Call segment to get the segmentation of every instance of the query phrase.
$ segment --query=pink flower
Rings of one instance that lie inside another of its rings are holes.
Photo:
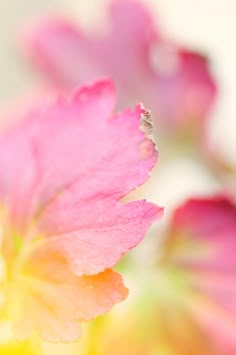
[[[204,340],[204,348],[210,350],[205,354],[234,354],[236,350],[235,322],[236,316],[236,305],[235,301],[236,293],[235,283],[236,267],[236,204],[225,195],[210,198],[191,199],[177,209],[173,217],[163,255],[163,265],[167,266],[166,270],[173,279],[172,287],[177,287],[179,293],[176,297],[178,312],[183,306],[191,324],[195,324],[195,334],[202,334],[199,344]],[[203,353],[197,349],[196,354]],[[170,272],[172,269],[172,277]]]
[[[53,341],[72,341],[80,336],[80,323],[110,310],[114,304],[123,300],[127,295],[127,290],[123,284],[121,276],[111,269],[126,252],[137,245],[143,238],[150,224],[161,216],[162,209],[144,200],[121,204],[120,199],[145,181],[157,159],[157,153],[153,143],[145,137],[145,133],[139,128],[141,116],[145,114],[145,110],[138,106],[133,110],[127,110],[119,114],[112,115],[116,99],[111,82],[99,82],[91,86],[83,87],[75,93],[71,99],[58,98],[54,104],[45,104],[31,109],[15,127],[7,131],[0,139],[0,206],[2,273],[1,277],[3,298],[2,308],[13,322],[18,336],[27,337],[35,330],[44,338]]]
[[[153,19],[144,5],[132,0],[113,0],[109,21],[109,27],[102,33],[86,33],[71,22],[59,19],[54,19],[43,22],[27,35],[27,49],[37,67],[39,67],[55,85],[64,88],[72,88],[85,80],[90,80],[96,77],[108,76],[113,78],[118,88],[121,107],[142,100],[155,114],[158,119],[158,124],[173,131],[185,129],[196,135],[201,128],[208,114],[216,95],[216,85],[209,71],[208,62],[204,56],[176,45],[165,38],[155,28]]]

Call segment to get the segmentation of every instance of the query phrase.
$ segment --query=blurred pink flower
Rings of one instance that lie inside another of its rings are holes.
[[[235,301],[236,293],[235,283],[236,271],[236,204],[225,195],[209,198],[191,199],[177,209],[173,217],[163,252],[163,263],[166,273],[169,277],[169,284],[176,293],[176,301],[172,303],[169,310],[175,314],[179,313],[179,319],[177,323],[182,324],[186,323],[188,331],[185,336],[180,334],[176,337],[174,333],[172,335],[180,349],[195,339],[195,350],[190,347],[189,352],[199,354],[236,354],[236,338],[234,329],[236,316],[236,305]],[[198,343],[204,348],[199,352]]]
[[[158,119],[158,124],[171,131],[190,131],[195,136],[202,128],[216,95],[216,85],[209,71],[208,62],[204,56],[181,47],[171,42],[160,34],[155,28],[153,18],[143,4],[133,0],[113,0],[109,21],[109,26],[98,34],[85,32],[69,21],[58,19],[46,20],[27,33],[26,48],[37,67],[41,69],[54,84],[63,88],[72,88],[85,80],[90,80],[96,77],[110,76],[114,80],[118,89],[121,107],[142,100],[155,114]]]
[[[158,248],[159,261],[155,260],[154,267],[147,273],[139,275],[138,282],[140,290],[133,303],[124,304],[121,312],[115,312],[104,318],[104,322],[100,328],[98,323],[90,340],[95,342],[93,354],[113,355],[127,354],[131,355],[156,354],[181,355],[227,355],[234,355],[236,351],[235,321],[236,317],[236,247],[236,204],[225,196],[218,196],[210,198],[191,199],[178,208],[175,212],[171,222],[167,237],[163,242],[163,249]]]
[[[236,338],[234,329],[236,316],[236,290],[235,286],[236,274],[236,207],[235,203],[225,196],[218,196],[218,197],[206,199],[194,199],[190,200],[176,211],[172,223],[169,242],[167,248],[167,255],[173,266],[182,270],[185,274],[190,287],[191,294],[186,302],[186,306],[191,310],[201,327],[206,330],[206,341],[211,341],[211,345],[215,349],[213,353],[228,354],[234,354],[236,351]]]
[[[144,200],[121,204],[120,199],[147,179],[157,159],[157,153],[153,143],[145,137],[144,128],[140,129],[140,120],[146,111],[139,106],[132,110],[127,110],[119,114],[112,115],[116,99],[112,82],[99,82],[91,86],[83,87],[75,93],[71,99],[58,98],[54,104],[43,104],[30,110],[17,125],[0,137],[0,211],[2,271],[1,279],[2,287],[2,308],[13,322],[18,336],[29,336],[34,329],[44,338],[51,341],[71,341],[77,339],[80,333],[80,323],[108,311],[114,304],[123,300],[128,294],[119,274],[111,270],[124,253],[138,244],[143,238],[150,224],[161,216],[162,209]]]

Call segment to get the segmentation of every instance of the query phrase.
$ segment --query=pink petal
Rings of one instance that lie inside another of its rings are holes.
[[[25,139],[24,134],[25,124],[18,130],[14,129],[8,132],[4,136],[0,137],[0,169],[1,173],[0,178],[0,193],[1,203],[7,205],[10,211],[11,217],[16,220],[19,216],[22,220],[27,214],[29,206],[29,200],[38,177],[38,172],[35,163],[35,153],[33,144],[29,141]]]
[[[145,201],[132,202],[124,205],[111,203],[111,201],[104,199],[98,203],[78,204],[78,207],[66,207],[60,206],[59,210],[53,210],[49,213],[48,218],[51,236],[47,241],[44,248],[51,248],[62,251],[69,259],[74,272],[78,275],[87,274],[95,274],[115,265],[122,255],[130,249],[136,246],[144,237],[150,225],[162,214],[162,210],[152,204]],[[64,214],[66,209],[69,214]]]
[[[113,76],[114,79],[122,75],[121,86],[126,86],[122,81],[125,76],[128,83],[135,73],[139,75],[139,70],[146,73],[146,69],[148,60],[149,42],[151,43],[156,36],[152,23],[151,17],[144,7],[140,4],[131,0],[121,0],[112,2],[110,28],[108,33],[100,34],[98,38],[94,35],[87,34],[72,24],[61,19],[47,20],[40,24],[28,34],[26,44],[29,48],[34,61],[59,85],[63,87],[71,87],[93,79],[97,76]],[[119,86],[120,82],[117,80],[115,84]],[[129,89],[134,89],[133,84]],[[134,102],[140,101],[140,98]]]
[[[96,273],[114,265],[126,251],[135,246],[141,241],[151,223],[160,217],[162,209],[143,201],[123,205],[117,203],[121,198],[141,184],[149,177],[150,172],[156,161],[157,155],[153,142],[149,140],[139,126],[145,110],[138,106],[133,110],[128,110],[116,115],[111,115],[116,96],[111,82],[102,81],[90,86],[79,89],[70,100],[61,98],[53,104],[39,109],[31,109],[24,121],[13,130],[13,135],[6,136],[9,147],[13,146],[15,151],[19,150],[21,159],[16,163],[17,169],[23,173],[18,176],[18,187],[25,184],[24,168],[29,165],[37,179],[29,183],[29,192],[26,197],[29,207],[27,217],[31,217],[31,228],[27,233],[27,238],[38,236],[49,236],[47,243],[55,249],[62,251],[70,258],[71,265],[78,275],[85,273]],[[18,175],[13,164],[5,167],[7,176],[9,176],[7,195],[14,202],[20,204],[15,195],[11,196],[11,191],[15,189],[15,179],[11,180],[11,174]],[[3,157],[7,162],[12,159],[8,150],[2,151]],[[25,152],[33,146],[34,151],[32,162]],[[25,148],[21,154],[21,141]]]
[[[236,269],[235,232],[236,234],[236,205],[226,196],[216,196],[216,197],[205,199],[194,199],[190,200],[185,204],[177,209],[173,218],[171,234],[176,239],[182,235],[183,241],[188,243],[188,239],[194,244],[189,244],[190,255],[186,253],[181,255],[179,260],[196,270],[203,271],[226,273],[234,273]],[[191,245],[195,247],[195,258],[191,251]],[[173,244],[174,238],[171,243]],[[197,251],[199,248],[199,254]]]
[[[157,73],[156,82],[159,113],[161,117],[165,117],[167,121],[165,125],[169,126],[173,125],[179,129],[186,124],[188,129],[189,128],[195,129],[197,131],[202,123],[201,121],[206,119],[216,95],[216,85],[209,72],[208,66],[209,67],[207,58],[197,53],[185,49],[170,47],[172,51],[169,61],[172,55],[175,62],[176,60],[175,67],[169,72],[161,72]],[[193,127],[189,127],[192,124],[196,125]]]
[[[226,196],[223,195],[219,196],[211,197],[203,199],[191,199],[186,203],[182,206],[177,209],[174,216],[173,221],[175,228],[186,228],[190,230],[199,238],[212,237],[218,234],[223,233],[226,231],[234,231],[236,228],[236,208],[233,202]]]
[[[191,293],[195,297],[189,297],[188,305],[202,328],[211,336],[210,340],[218,344],[223,343],[227,346],[233,346],[236,350],[236,339],[233,324],[235,323],[236,309],[235,299],[236,293],[235,283],[236,261],[236,204],[228,197],[224,195],[206,198],[191,199],[177,209],[173,217],[172,226],[170,230],[168,247],[169,259],[173,267],[184,271]]]
[[[102,81],[89,88],[84,87],[76,93],[70,104],[65,103],[59,101],[45,110],[40,107],[32,108],[22,120],[0,137],[0,168],[1,172],[0,185],[0,192],[2,200],[7,204],[15,217],[24,217],[29,211],[29,207],[32,203],[32,198],[36,190],[36,185],[40,185],[40,189],[46,189],[41,185],[48,184],[47,189],[50,189],[53,182],[54,188],[50,193],[57,191],[61,186],[62,182],[56,180],[56,175],[63,176],[63,183],[67,183],[66,179],[72,178],[72,168],[68,172],[65,165],[67,160],[71,167],[79,161],[76,155],[69,160],[69,155],[77,154],[75,148],[67,142],[74,137],[74,145],[77,145],[73,124],[79,127],[81,135],[85,125],[82,122],[78,123],[77,118],[86,120],[87,130],[92,123],[88,121],[90,117],[98,119],[97,124],[99,126],[101,118],[105,120],[110,116],[115,104],[115,95],[112,83],[107,81]],[[61,140],[57,145],[53,143],[52,136],[56,128]],[[55,176],[50,176],[51,171],[55,172]],[[48,157],[40,157],[43,153]],[[43,150],[43,144],[48,151]],[[64,135],[63,130],[66,126],[66,131]],[[47,102],[42,106],[48,106]],[[38,152],[42,148],[43,152]],[[46,194],[43,190],[41,194]],[[70,149],[67,150],[66,144]],[[50,147],[51,151],[52,156],[50,156]],[[72,121],[75,117],[76,121]],[[62,154],[59,159],[60,152]],[[41,159],[45,160],[43,163]]]
[[[174,130],[182,129],[186,126],[195,136],[202,127],[215,99],[217,89],[216,84],[210,73],[207,58],[199,54],[183,48],[172,43],[161,35],[155,28],[153,19],[147,8],[137,1],[129,0],[113,0],[111,4],[109,23],[105,32],[98,33],[86,33],[71,22],[58,19],[50,20],[43,22],[30,32],[27,38],[26,48],[32,57],[35,64],[59,87],[70,88],[77,84],[95,77],[108,76],[114,80],[119,93],[119,105],[124,108],[127,104],[143,101],[155,114],[158,119],[159,126]]]

